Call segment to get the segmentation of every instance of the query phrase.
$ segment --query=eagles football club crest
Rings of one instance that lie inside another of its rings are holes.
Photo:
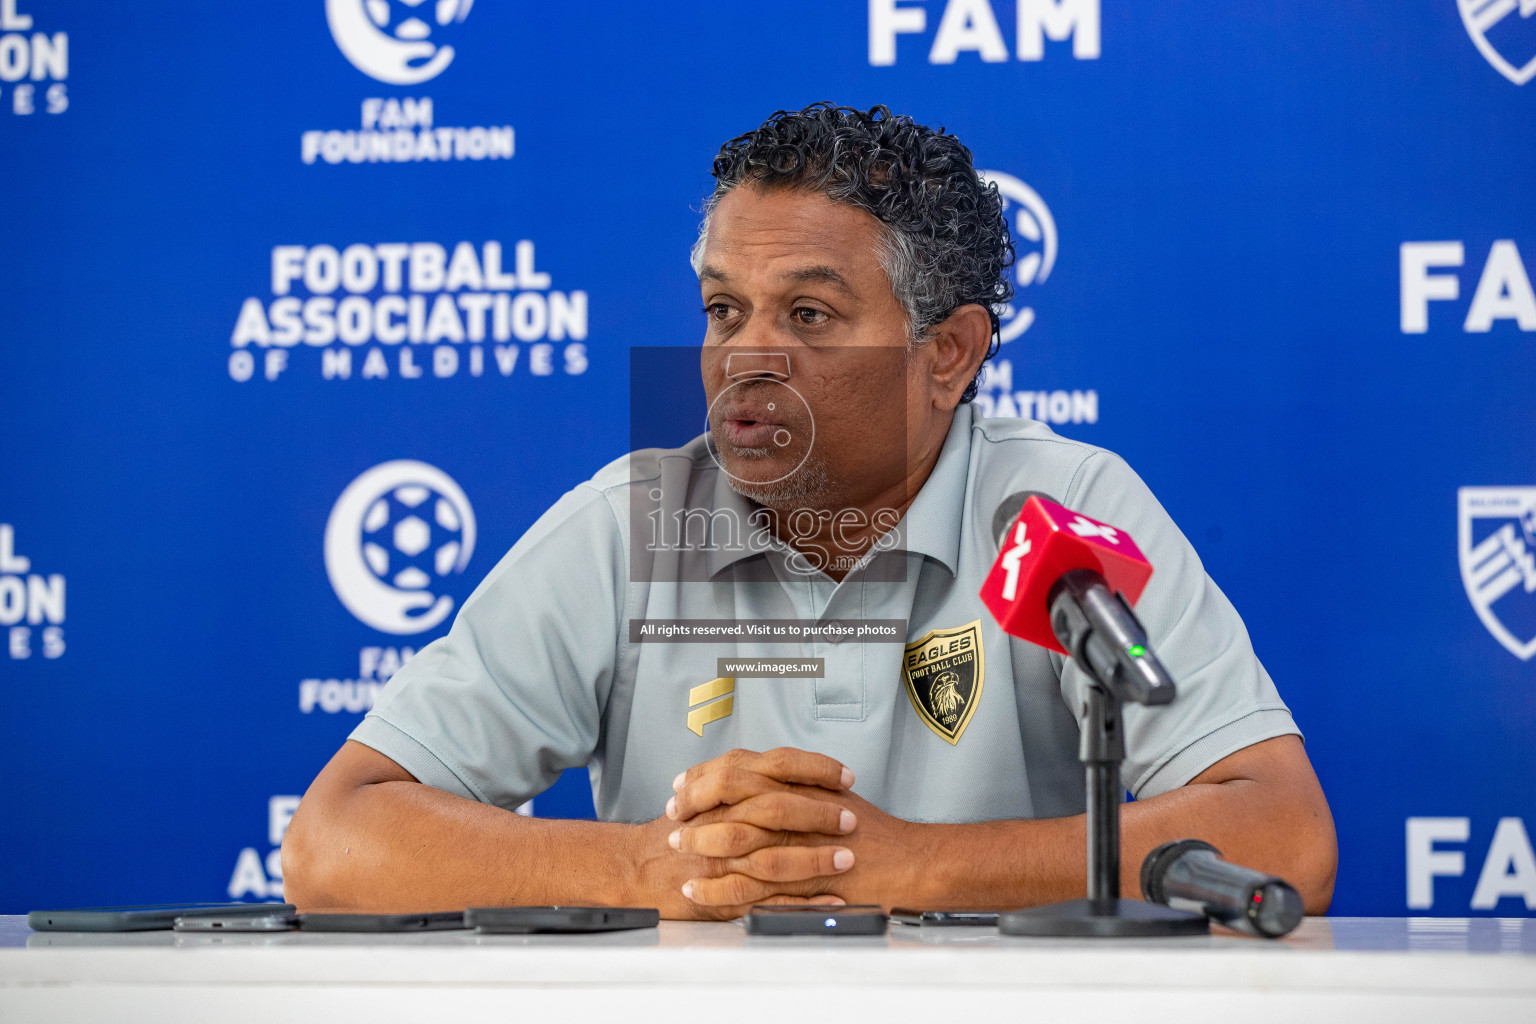
[[[1525,661],[1536,655],[1536,487],[1465,487],[1458,490],[1458,552],[1462,581],[1474,609],[1490,633],[1513,655]]]
[[[1536,75],[1536,0],[1458,0],[1458,9],[1466,30],[1481,53],[1496,70],[1514,84],[1523,85]]]
[[[902,671],[907,693],[918,716],[933,731],[952,745],[956,744],[974,715],[982,693],[984,678],[984,654],[980,619],[962,627],[933,630],[905,646]]]

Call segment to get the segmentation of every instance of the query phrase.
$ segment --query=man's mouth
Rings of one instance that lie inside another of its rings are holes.
[[[781,431],[787,433],[781,424],[746,418],[726,418],[722,424],[725,440],[733,447],[745,449],[758,449],[776,447],[775,434]]]
[[[719,425],[720,438],[730,446],[738,449],[775,450],[785,447],[791,441],[792,433],[782,420],[775,415],[775,411],[757,403],[733,403],[724,410]]]

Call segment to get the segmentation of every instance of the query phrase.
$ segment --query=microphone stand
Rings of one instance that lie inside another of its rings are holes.
[[[1086,772],[1087,864],[1087,898],[1003,913],[999,918],[999,931],[1008,935],[1052,937],[1153,937],[1209,934],[1205,916],[1120,896],[1120,815],[1123,793],[1122,768],[1125,752],[1122,710],[1126,698],[1148,705],[1166,703],[1173,698],[1174,685],[1146,645],[1146,637],[1123,599],[1111,593],[1099,574],[1078,569],[1066,575],[1051,597],[1051,622],[1058,639],[1091,678],[1079,753]],[[1138,628],[1131,634],[1110,615],[1099,614],[1108,603],[1118,603],[1119,623],[1128,620]]]

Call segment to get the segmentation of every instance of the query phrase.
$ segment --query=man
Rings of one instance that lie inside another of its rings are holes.
[[[695,257],[706,324],[701,360],[711,430],[682,449],[637,451],[564,496],[526,533],[463,606],[449,634],[410,661],[304,797],[283,845],[286,895],[302,907],[415,910],[497,904],[657,905],[668,918],[732,918],[755,902],[841,902],[938,907],[1015,907],[1082,896],[1085,886],[1084,788],[1076,747],[1087,681],[1076,665],[1000,632],[976,594],[997,553],[989,521],[1005,496],[1031,489],[1131,532],[1157,569],[1137,609],[1181,690],[1169,707],[1126,709],[1126,780],[1137,800],[1123,809],[1123,858],[1130,866],[1169,838],[1203,837],[1235,861],[1287,877],[1316,914],[1329,905],[1337,857],[1331,817],[1288,711],[1253,653],[1243,624],[1148,489],[1119,458],[1028,421],[981,420],[969,403],[995,334],[1012,252],[998,194],[978,179],[969,152],[953,138],[876,107],[868,113],[823,104],[779,115],[722,148]],[[663,642],[669,621],[900,624],[896,642],[742,636],[715,643]],[[570,767],[590,764],[600,822],[538,820],[511,813]],[[738,678],[718,671],[718,658],[819,657],[819,678]]]

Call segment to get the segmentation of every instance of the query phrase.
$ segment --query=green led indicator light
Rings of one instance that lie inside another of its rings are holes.
[[[1140,645],[1133,645],[1128,648],[1129,654],[1134,657],[1141,657],[1145,655],[1146,651],[1144,647]]]

